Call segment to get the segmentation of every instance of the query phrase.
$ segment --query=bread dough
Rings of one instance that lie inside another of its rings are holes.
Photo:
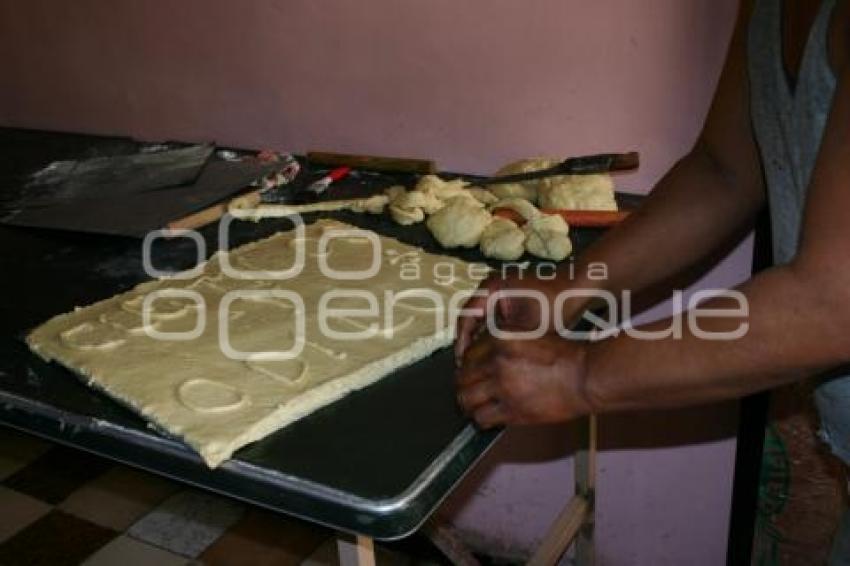
[[[390,203],[391,203],[400,196],[406,194],[406,188],[401,185],[393,185],[384,190],[384,194],[388,197]]]
[[[509,183],[492,185],[488,186],[489,190],[500,199],[511,198],[519,198],[533,202],[537,201],[539,188],[543,180],[531,180],[520,183]],[[523,159],[510,163],[497,170],[494,176],[501,176],[532,172],[548,168],[557,164],[560,160],[536,156],[535,158]]]
[[[487,257],[507,261],[512,261],[521,257],[525,250],[525,234],[512,220],[501,218],[493,218],[492,222],[486,227],[481,236],[480,245],[481,252]]]
[[[410,208],[410,209],[391,204],[390,204],[389,209],[391,216],[398,224],[406,226],[422,222],[425,218],[425,214],[422,208]]]
[[[432,214],[444,206],[444,202],[433,193],[425,193],[417,190],[413,190],[400,195],[392,201],[391,205],[401,208],[409,210],[416,208],[420,209],[426,214]]]
[[[390,214],[395,221],[402,225],[410,225],[423,221],[427,215],[434,214],[452,202],[457,199],[466,199],[469,205],[480,208],[497,200],[489,191],[479,187],[468,187],[466,182],[462,180],[445,181],[435,175],[423,176],[412,191],[405,191],[403,187],[398,186],[392,187],[384,192],[390,200],[389,205]]]
[[[538,204],[540,208],[547,209],[591,210],[617,210],[613,182],[609,174],[597,174],[593,175],[565,175],[548,177],[519,183],[495,185],[489,185],[490,191],[499,198],[521,198]],[[496,171],[495,176],[532,172],[549,168],[558,164],[563,160],[547,157],[537,157],[513,162]]]
[[[485,205],[492,205],[500,199],[487,189],[479,187],[470,187],[466,189],[466,194],[470,195],[478,201]]]
[[[540,207],[544,209],[593,210],[617,210],[613,182],[609,174],[595,174],[593,175],[571,175],[555,177],[539,188],[538,198]]]
[[[81,375],[91,386],[101,389],[194,447],[211,468],[221,464],[238,448],[263,437],[354,391],[373,383],[398,368],[418,360],[451,343],[454,326],[449,300],[457,293],[467,294],[476,288],[483,270],[458,259],[434,255],[385,237],[377,237],[381,248],[375,250],[362,231],[335,237],[322,250],[321,236],[355,228],[338,222],[322,220],[306,227],[302,237],[292,230],[212,257],[200,275],[186,279],[179,277],[146,282],[125,293],[54,318],[35,329],[26,339],[31,349],[47,360],[55,360]],[[320,261],[336,271],[368,270],[376,255],[381,257],[377,273],[363,280],[332,279],[320,271]],[[302,272],[291,279],[268,279],[269,273],[291,267],[300,248],[306,261]],[[304,322],[303,348],[293,359],[276,359],[267,353],[297,347],[299,319]],[[350,309],[366,309],[369,303],[355,292],[368,290],[378,301],[376,316],[353,316]],[[350,311],[321,318],[319,303],[331,291],[349,293],[326,303],[330,309]],[[374,331],[374,335],[357,340],[345,340],[321,331],[322,319],[332,331],[347,333]],[[226,265],[239,269],[261,271],[267,277],[240,279]],[[237,358],[224,355],[218,335],[221,330]],[[419,279],[403,275],[402,267],[417,264]],[[293,295],[302,299],[303,307],[290,300]],[[443,279],[448,264],[453,277]],[[149,316],[145,317],[146,297]]]
[[[327,212],[347,210],[358,213],[381,214],[390,200],[385,194],[371,196],[367,198],[327,201],[298,205],[270,204],[261,204],[254,206],[247,206],[242,202],[232,202],[229,207],[229,211],[236,217],[240,219],[258,221],[263,218],[277,218],[317,212]]]
[[[558,215],[542,215],[527,221],[523,228],[526,238],[526,250],[530,253],[541,258],[556,261],[562,261],[572,252],[572,245],[568,235],[568,226],[562,217]]]
[[[490,213],[484,209],[482,204],[470,198],[461,196],[451,199],[447,205],[428,218],[427,226],[433,235],[443,247],[449,248],[460,247],[473,247],[477,246],[484,230],[493,218]]]
[[[469,183],[461,179],[446,181],[435,175],[424,175],[417,183],[414,189],[416,191],[431,195],[441,200],[444,200],[465,192],[465,188]]]

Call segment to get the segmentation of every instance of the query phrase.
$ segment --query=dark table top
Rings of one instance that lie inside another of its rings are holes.
[[[383,539],[399,538],[414,532],[499,435],[474,429],[456,407],[453,383],[453,362],[450,349],[444,349],[265,438],[238,451],[231,460],[212,471],[182,442],[150,427],[141,417],[85,385],[63,367],[41,361],[22,343],[26,331],[54,315],[122,292],[147,279],[141,263],[141,241],[137,239],[0,225],[0,422],[120,461],[252,503],[341,529]],[[98,155],[129,147],[126,139],[0,129],[0,153],[13,159],[0,168],[0,193],[19,190],[24,176],[54,160]],[[333,217],[445,254],[422,226],[403,228],[384,217],[339,213]],[[154,262],[158,268],[188,269],[196,257],[193,242],[180,237],[155,250]],[[413,177],[358,174],[336,189],[339,197],[368,193],[397,182],[412,184]],[[258,223],[234,222],[231,239],[234,246],[289,228],[286,220],[268,220]],[[597,230],[574,231],[573,241],[579,249],[599,235]],[[217,225],[201,230],[209,250],[217,249]],[[470,260],[481,260],[474,250],[456,254]]]

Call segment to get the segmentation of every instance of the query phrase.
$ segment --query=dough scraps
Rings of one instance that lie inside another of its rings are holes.
[[[82,376],[90,385],[107,393],[195,448],[210,467],[217,467],[239,448],[264,437],[355,390],[363,388],[451,343],[454,330],[454,311],[487,273],[482,265],[438,255],[339,222],[321,220],[298,231],[281,232],[263,240],[215,255],[197,270],[141,284],[130,291],[51,319],[36,329],[26,338],[30,348],[46,360],[55,360]],[[329,269],[348,274],[356,270],[372,271],[377,262],[378,270],[363,280],[328,277]],[[271,278],[293,265],[300,253],[305,265],[298,275],[285,280]],[[300,340],[302,347],[296,356],[285,359],[275,352],[297,351]]]

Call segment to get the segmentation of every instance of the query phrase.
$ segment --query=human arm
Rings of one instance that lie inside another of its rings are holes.
[[[701,134],[693,149],[663,177],[640,208],[623,223],[610,231],[581,255],[574,269],[561,271],[554,280],[544,280],[492,277],[482,285],[485,290],[493,292],[503,289],[535,289],[552,298],[565,289],[603,290],[618,293],[626,288],[638,293],[683,271],[710,255],[749,225],[764,202],[764,191],[758,154],[749,119],[749,95],[746,72],[745,32],[748,9],[745,2],[713,102]],[[487,297],[472,298],[458,322],[456,355],[459,360],[482,326]],[[536,328],[540,320],[539,306],[533,301],[514,298],[499,301],[497,311],[509,326]],[[588,306],[588,298],[576,298],[565,301],[561,312],[552,315],[570,323]],[[607,277],[603,281],[589,276],[589,265],[605,265]]]
[[[507,345],[488,336],[470,349],[458,376],[464,406],[484,426],[515,422],[534,422],[539,416],[548,420],[563,420],[591,412],[606,412],[683,406],[731,398],[787,383],[850,361],[850,262],[850,224],[846,219],[850,201],[850,68],[841,70],[837,90],[809,187],[798,253],[790,263],[764,271],[736,289],[748,306],[748,317],[700,318],[698,325],[683,324],[681,336],[646,341],[625,333],[587,345],[577,344],[560,337],[545,337],[539,344]],[[733,332],[743,321],[748,324],[745,335],[729,340],[706,340],[703,333]],[[699,307],[704,310],[738,306],[730,297],[710,299]],[[542,349],[555,357],[543,364],[523,353]],[[644,332],[670,327],[672,318],[638,328]],[[538,410],[542,399],[558,409]],[[520,387],[515,383],[518,375],[526,376]]]

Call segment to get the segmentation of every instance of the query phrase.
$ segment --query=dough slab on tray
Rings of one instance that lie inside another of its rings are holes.
[[[302,235],[293,229],[215,256],[196,270],[141,284],[131,291],[51,319],[27,336],[30,348],[47,360],[55,360],[84,377],[88,384],[109,394],[196,449],[211,468],[221,464],[240,447],[257,440],[330,403],[452,343],[455,319],[452,312],[487,273],[484,266],[438,255],[334,221],[323,220],[304,227]],[[282,280],[283,271],[295,266],[300,252],[305,263],[298,274]],[[355,271],[365,272],[366,278],[351,279]]]

